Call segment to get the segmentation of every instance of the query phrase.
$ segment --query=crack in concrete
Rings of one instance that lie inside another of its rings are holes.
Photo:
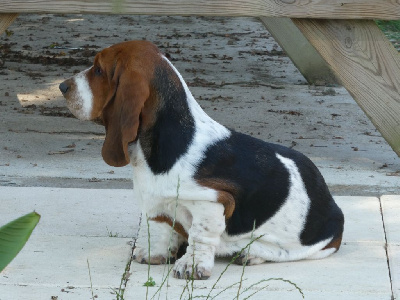
[[[131,273],[130,271],[133,260],[134,262],[134,257],[133,253],[136,246],[136,244],[137,238],[139,234],[141,219],[142,219],[140,216],[138,229],[134,238],[133,239],[131,246],[131,251],[129,259],[127,263],[123,274],[122,275],[120,285],[118,291],[115,291],[117,298],[117,300],[124,300],[124,294],[127,287],[127,283],[130,277]]]
[[[389,278],[390,282],[391,294],[391,300],[394,300],[394,294],[392,278],[390,265],[388,249],[387,235],[385,225],[384,217],[383,213],[381,197],[377,198],[379,199],[380,210],[382,221],[383,228],[385,240],[385,244],[384,247],[386,256],[388,271]]]

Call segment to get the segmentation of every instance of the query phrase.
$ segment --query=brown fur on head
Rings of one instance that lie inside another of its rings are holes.
[[[150,84],[156,64],[162,59],[157,47],[147,41],[131,41],[114,45],[98,53],[91,68],[77,75],[85,78],[92,95],[91,111],[85,115],[79,111],[82,107],[83,97],[77,94],[76,81],[74,77],[63,82],[60,86],[70,108],[80,119],[101,119],[106,129],[106,135],[102,150],[102,156],[106,163],[112,166],[118,167],[127,165],[130,161],[128,150],[128,143],[136,141],[140,125],[146,127],[146,123],[154,118],[148,114],[154,113],[155,109],[148,107],[155,105],[155,101],[148,100],[152,93]]]

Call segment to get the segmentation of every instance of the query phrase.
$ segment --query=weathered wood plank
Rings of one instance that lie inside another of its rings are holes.
[[[169,15],[237,16],[255,16],[301,18],[355,19],[400,19],[400,3],[396,0],[249,0],[245,1],[239,0],[127,0],[56,0],[27,0],[23,1],[13,0],[0,0],[0,13],[113,13],[136,14]]]
[[[15,20],[18,15],[19,14],[0,14],[0,35],[8,28],[11,23]]]
[[[337,77],[387,141],[396,153],[400,156],[400,56],[392,45],[373,21],[365,20],[325,20],[295,19],[294,22],[310,42],[319,52],[332,69]]]
[[[299,29],[293,23],[289,18],[277,18],[261,17],[260,19],[277,42],[291,59],[294,64],[310,85],[311,84],[321,85],[328,84],[337,84],[337,81],[335,77],[325,61],[303,35]]]

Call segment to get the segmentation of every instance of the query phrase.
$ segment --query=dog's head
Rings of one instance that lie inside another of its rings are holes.
[[[77,118],[83,120],[92,120],[99,119],[106,127],[106,136],[102,151],[103,158],[110,166],[124,166],[129,163],[128,144],[136,141],[139,128],[148,125],[153,119],[155,100],[150,100],[152,92],[150,84],[156,64],[159,64],[162,58],[156,46],[149,42],[143,41],[133,41],[117,44],[103,50],[95,56],[93,66],[85,70],[61,83],[59,87],[67,102],[68,107]]]

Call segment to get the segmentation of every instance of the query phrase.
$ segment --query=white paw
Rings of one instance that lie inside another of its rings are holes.
[[[176,261],[175,265],[173,269],[173,277],[180,279],[198,279],[202,280],[207,279],[211,276],[211,272],[214,264],[214,255],[203,254],[195,255],[193,258],[193,254],[187,253]]]
[[[246,264],[246,266],[248,266],[260,264],[265,262],[266,260],[262,258],[254,256],[247,256],[244,254],[242,254],[236,258],[234,262],[235,264],[242,265]]]
[[[144,264],[158,265],[159,264],[167,264],[168,262],[168,250],[167,252],[166,250],[164,254],[156,253],[152,254],[150,250],[150,260],[149,258],[149,254],[148,249],[144,248],[137,247],[134,249],[133,258],[138,262]],[[176,259],[177,249],[172,249],[170,253],[169,262],[169,263],[173,264],[174,263]]]

